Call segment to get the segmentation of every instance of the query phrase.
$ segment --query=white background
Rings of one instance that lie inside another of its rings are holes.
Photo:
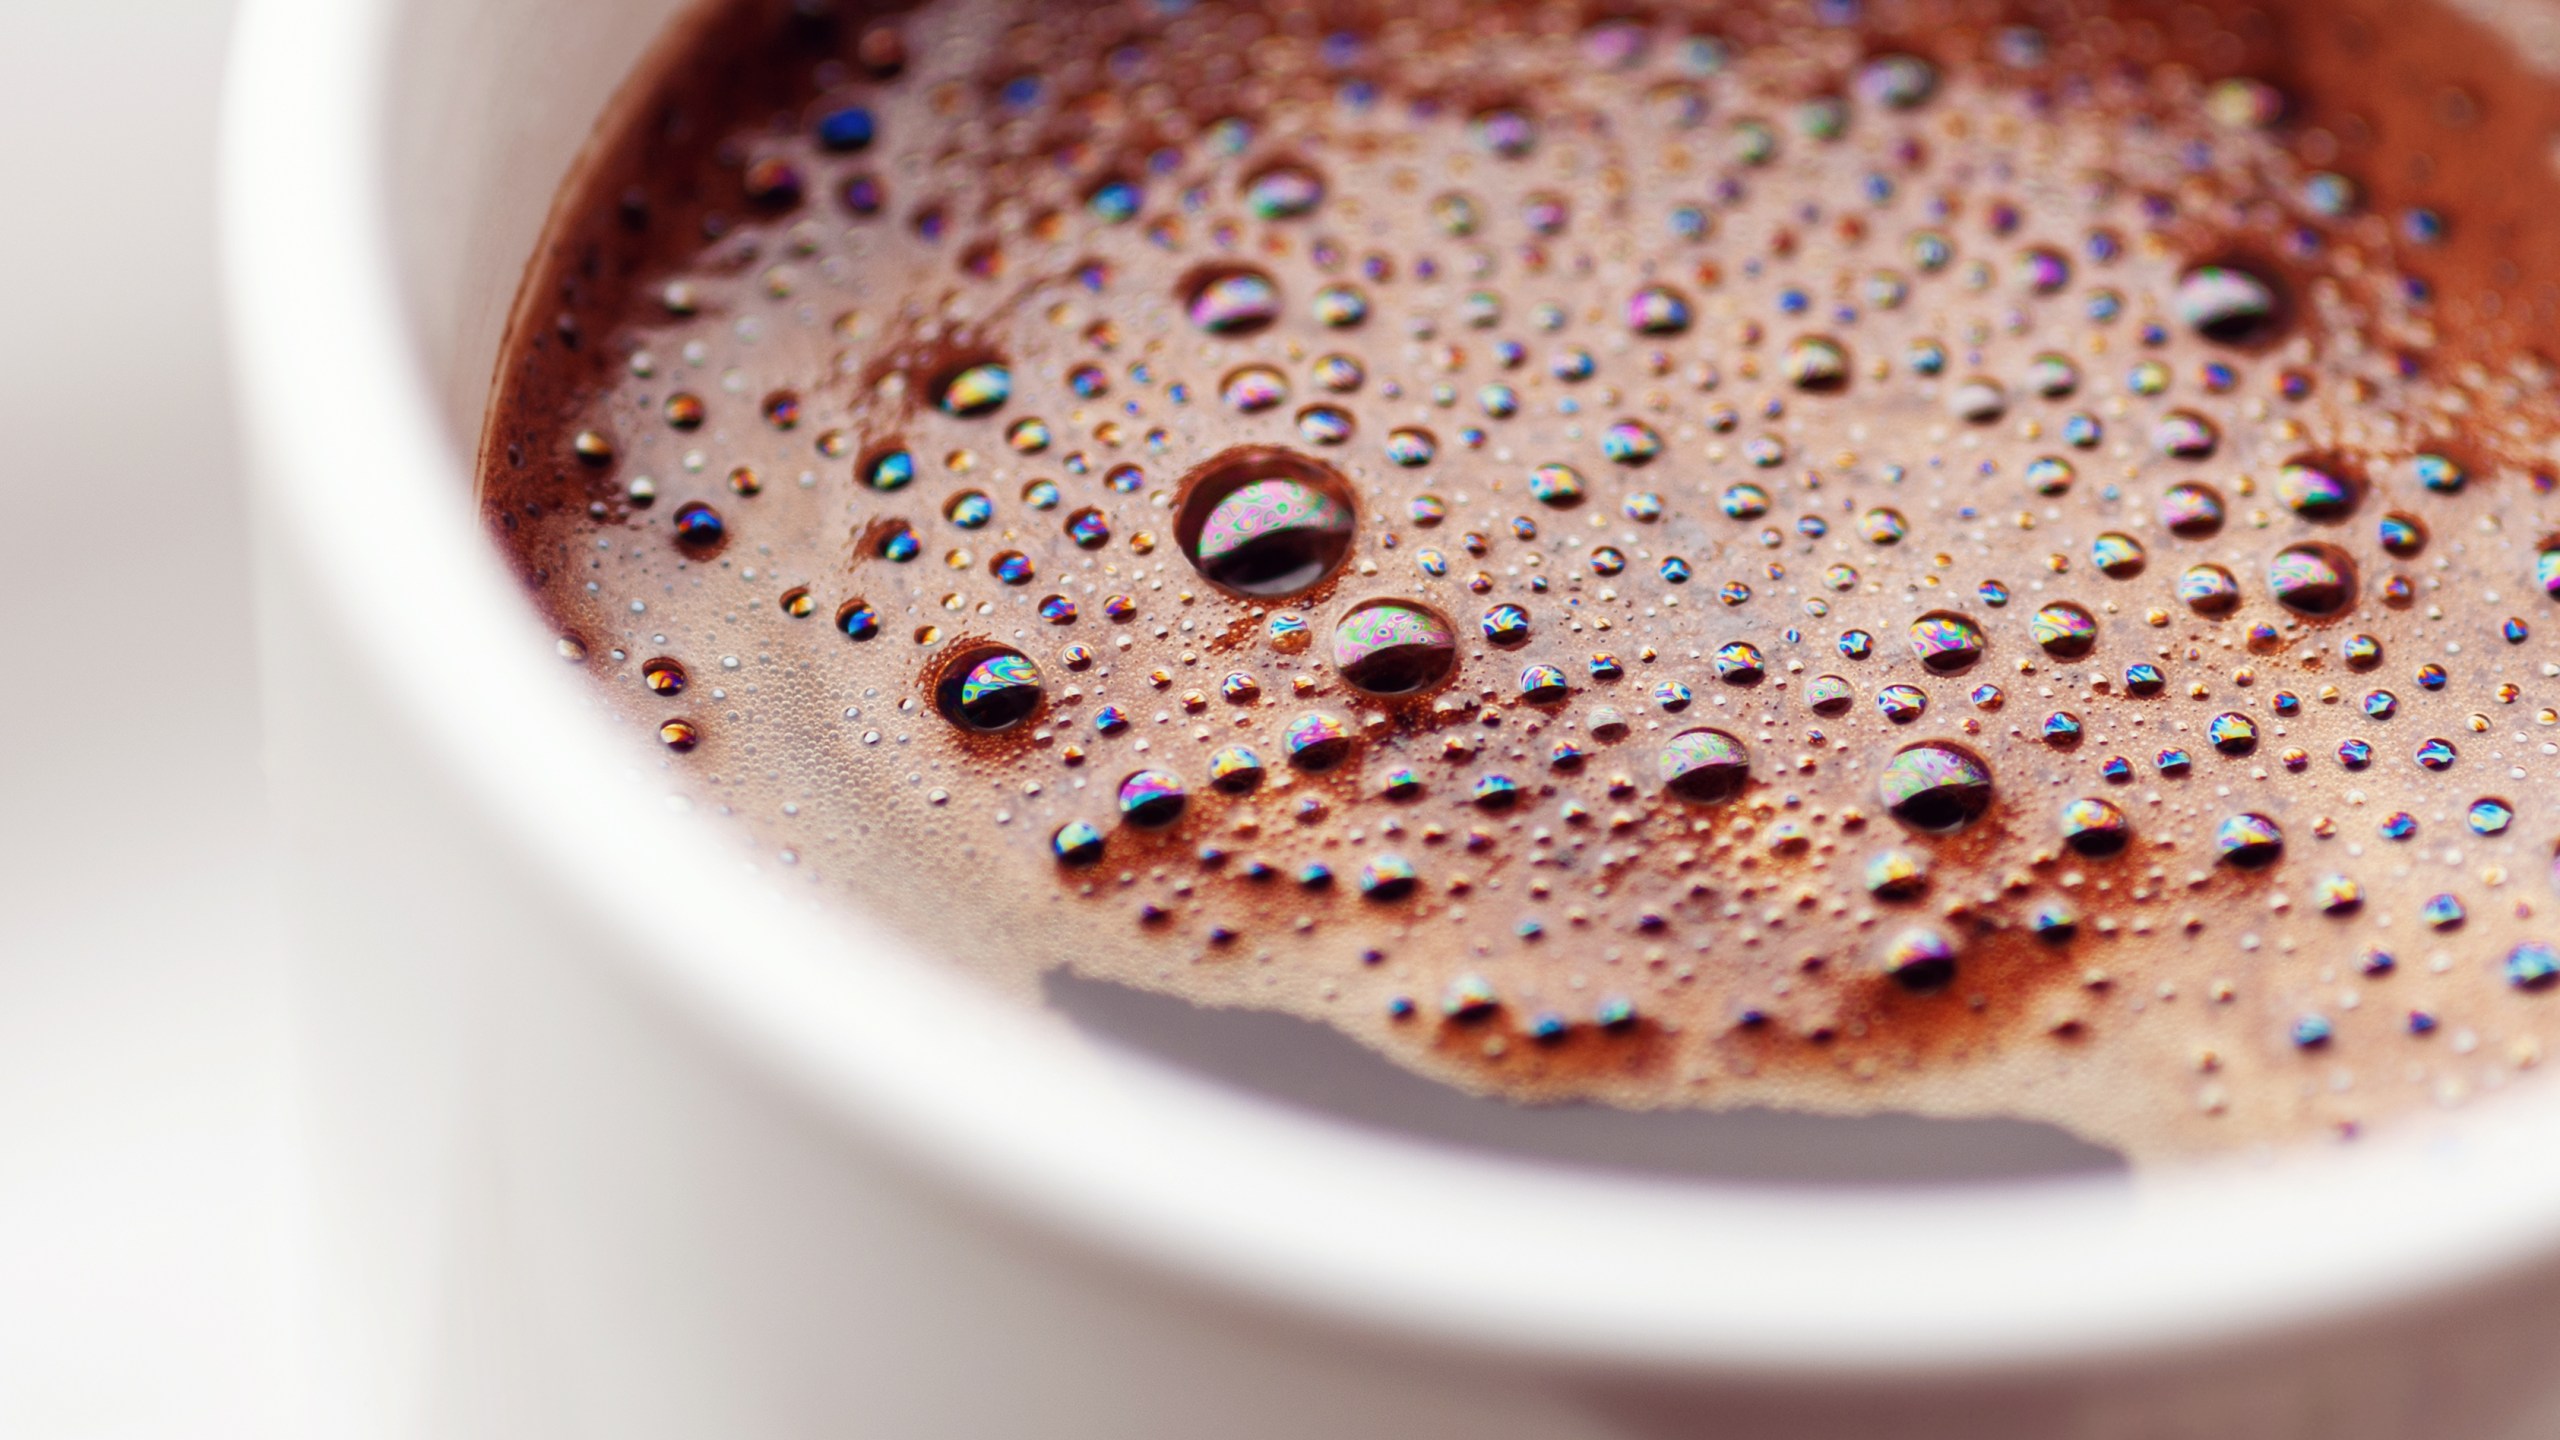
[[[286,1116],[280,978],[267,932],[245,528],[222,372],[211,230],[215,110],[229,7],[223,0],[0,0],[0,486],[6,492],[0,569],[0,1224],[0,1437],[234,1437],[279,1433]]]

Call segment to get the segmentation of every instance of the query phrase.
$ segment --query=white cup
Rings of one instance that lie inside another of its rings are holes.
[[[1137,1056],[957,979],[887,930],[816,913],[642,779],[480,531],[468,465],[509,307],[561,178],[680,0],[251,0],[240,26],[226,119],[225,242],[238,383],[254,453],[273,781],[289,836],[311,1145],[313,1433],[339,1437],[1334,1437],[2320,1437],[2549,1437],[2560,1419],[2560,1104],[2534,1087],[2436,1133],[2168,1173],[1927,1188],[1745,1185],[1528,1161],[1342,1123]]]

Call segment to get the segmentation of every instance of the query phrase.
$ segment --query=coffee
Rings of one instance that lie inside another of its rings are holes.
[[[2339,1130],[2502,1085],[2538,1061],[2560,978],[2560,613],[2552,371],[2532,347],[2560,309],[2559,85],[2524,6],[1806,3],[1677,8],[938,1],[901,13],[733,5],[700,14],[635,90],[563,197],[503,361],[481,482],[497,538],[613,713],[650,738],[671,793],[722,816],[758,865],[1019,987],[1051,965],[1197,1000],[1317,1018],[1454,1085],[1529,1100],[2035,1116],[2150,1156]],[[682,877],[635,877],[656,904]]]

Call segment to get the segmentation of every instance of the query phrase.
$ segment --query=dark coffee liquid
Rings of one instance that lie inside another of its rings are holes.
[[[504,363],[482,481],[489,520],[572,655],[652,744],[672,790],[738,826],[758,863],[1016,981],[1053,965],[1197,999],[1319,1018],[1452,1083],[1520,1098],[2035,1116],[2149,1154],[2337,1129],[2500,1085],[2538,1060],[2560,970],[2560,609],[2551,371],[2530,347],[2560,319],[2559,91],[2498,6],[1770,3],[1680,9],[942,1],[898,15],[734,8],[708,15],[569,191]],[[634,904],[668,904],[682,876],[634,877]]]

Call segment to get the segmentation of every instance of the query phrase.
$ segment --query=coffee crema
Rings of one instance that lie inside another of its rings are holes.
[[[561,200],[503,360],[481,473],[485,515],[571,658],[658,751],[665,785],[741,833],[757,862],[1020,989],[1045,968],[1320,1020],[1452,1084],[1524,1100],[2037,1117],[2146,1157],[2336,1132],[2500,1087],[2537,1063],[2560,1006],[2560,545],[2554,371],[2532,347],[2560,318],[2560,63],[2525,44],[2534,7],[2329,1],[2222,11],[2138,0],[1796,0],[1679,6],[938,0],[904,12],[726,3],[697,14],[637,81]],[[682,877],[634,877],[634,905],[661,903]]]

